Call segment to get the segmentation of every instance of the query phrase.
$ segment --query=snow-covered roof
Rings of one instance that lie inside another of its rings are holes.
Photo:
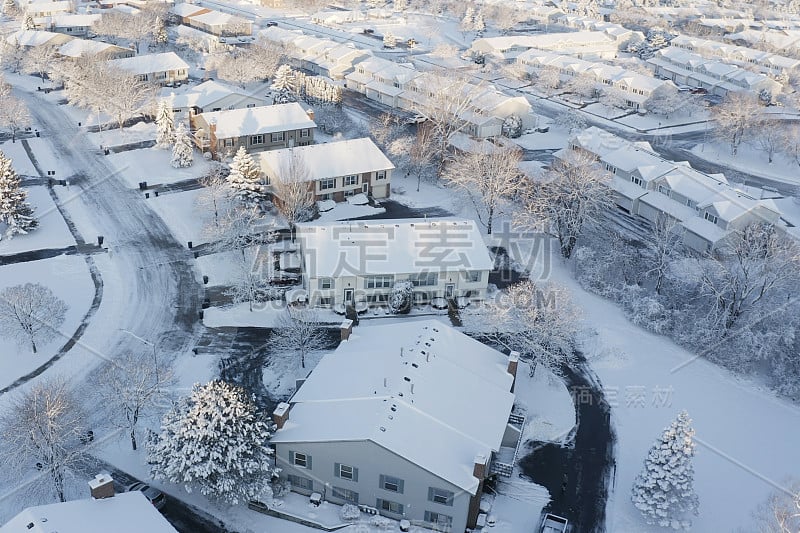
[[[196,115],[208,124],[216,123],[216,137],[220,139],[239,137],[246,135],[263,134],[275,132],[311,128],[315,128],[316,124],[299,103],[290,103],[241,109],[226,110]]]
[[[355,328],[348,341],[342,343],[334,353],[325,355],[290,401],[292,405],[287,423],[272,436],[272,443],[351,441],[371,441],[472,494],[477,491],[478,481],[472,474],[476,455],[488,456],[500,447],[514,399],[510,389],[514,378],[507,372],[508,357],[436,320],[422,320]]]
[[[425,272],[453,272],[475,270],[491,270],[493,264],[476,223],[472,220],[451,218],[424,219],[410,219],[318,223],[310,222],[297,225],[300,241],[305,253],[305,271],[308,277],[339,277],[349,275],[405,274]]]
[[[132,73],[140,75],[175,70],[189,70],[189,65],[176,54],[173,52],[150,54],[111,60],[109,64]]]
[[[74,39],[67,42],[58,49],[58,53],[63,56],[76,58],[86,55],[90,55],[99,54],[108,51],[109,49],[120,48],[111,44],[99,41],[80,39]]]
[[[32,47],[44,45],[53,42],[57,44],[63,43],[72,39],[73,37],[63,34],[46,31],[32,30],[20,30],[9,35],[6,39],[8,43],[16,43],[24,47]]]
[[[252,24],[251,21],[243,18],[218,11],[210,10],[210,11],[189,17],[193,20],[209,26],[216,26],[240,24],[245,25]]]
[[[690,217],[680,223],[681,226],[687,230],[703,238],[712,244],[716,243],[725,238],[728,232],[721,227],[700,217],[694,216],[696,217]]]
[[[112,533],[177,533],[165,518],[160,514],[140,491],[119,493],[110,498],[98,499],[84,499],[31,507],[21,512],[0,528],[0,533]]]
[[[27,12],[31,13],[44,12],[66,12],[72,10],[72,3],[68,0],[51,1],[45,0],[44,1],[40,1],[28,3],[25,8]]]
[[[52,17],[51,21],[55,27],[90,27],[100,19],[102,15],[98,14],[60,14]]]
[[[633,200],[641,197],[648,193],[648,191],[642,187],[630,181],[621,178],[615,175],[611,182],[611,188],[621,195],[629,199]]]
[[[273,179],[279,179],[283,169],[287,168],[291,163],[293,157],[302,162],[307,172],[307,179],[311,181],[327,178],[354,175],[381,170],[388,170],[396,168],[370,138],[360,138],[345,141],[333,142],[262,152],[254,155],[255,160],[260,164],[263,171]]]
[[[265,99],[258,95],[252,95],[237,87],[226,84],[213,80],[208,80],[180,94],[173,94],[168,97],[173,108],[181,108],[196,107],[203,108],[212,104],[229,95],[236,95],[244,97],[261,99],[266,103]]]
[[[181,17],[187,17],[208,10],[202,6],[188,3],[186,2],[182,2],[174,5],[169,10],[174,14]]]

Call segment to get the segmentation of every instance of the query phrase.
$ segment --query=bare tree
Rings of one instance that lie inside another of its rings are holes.
[[[261,40],[245,48],[237,48],[232,51],[215,54],[208,58],[206,65],[207,69],[216,71],[219,78],[230,82],[237,83],[243,88],[248,84],[257,81],[264,81],[273,75],[278,67],[285,59],[285,51],[282,47],[267,41]]]
[[[36,382],[24,393],[14,398],[0,416],[0,443],[6,468],[12,469],[19,475],[23,475],[34,464],[47,474],[52,490],[60,502],[66,501],[66,482],[69,471],[79,465],[85,454],[81,439],[86,434],[85,417],[79,403],[63,380],[42,380]]]
[[[99,394],[105,405],[109,407],[113,418],[118,426],[129,432],[132,450],[137,450],[137,441],[136,432],[140,419],[151,414],[160,399],[166,398],[165,387],[172,382],[172,374],[168,367],[157,368],[148,361],[143,361],[140,354],[127,353],[110,361],[101,370]]]
[[[722,247],[717,258],[709,257],[701,261],[702,274],[701,280],[707,294],[713,299],[715,312],[725,331],[730,330],[741,316],[774,293],[785,290],[797,283],[800,266],[800,248],[793,239],[778,231],[773,225],[756,221],[731,235],[726,245]]]
[[[518,192],[521,179],[519,166],[522,156],[521,150],[503,145],[495,145],[485,141],[479,150],[456,157],[445,169],[442,177],[447,183],[460,189],[468,195],[475,209],[478,219],[487,229],[488,234],[492,233],[493,222],[496,215],[502,214],[505,203]]]
[[[595,98],[597,93],[597,81],[592,76],[585,74],[578,74],[570,79],[566,84],[566,90],[581,97],[581,101],[585,98]]]
[[[539,363],[556,374],[561,374],[561,366],[571,364],[575,358],[575,345],[579,319],[579,312],[566,288],[549,285],[538,286],[529,280],[507,288],[506,292],[474,309],[468,309],[461,314],[466,331],[521,353],[520,358],[531,362],[531,373]]]
[[[775,490],[766,501],[759,506],[754,514],[755,522],[753,531],[760,533],[797,533],[800,529],[800,482],[796,480],[784,483],[781,488]]]
[[[124,121],[146,112],[151,109],[159,90],[158,86],[151,83],[142,81],[135,75],[122,70],[110,67],[105,70],[106,103],[104,111],[115,117],[120,129],[124,129]]]
[[[533,84],[536,88],[541,90],[548,96],[553,96],[561,84],[560,72],[554,68],[545,67],[538,70],[536,74],[532,76]]]
[[[712,108],[712,116],[717,124],[715,132],[719,139],[726,142],[730,145],[732,155],[736,155],[739,147],[761,115],[762,107],[757,96],[744,92],[729,92],[723,101]]]
[[[24,283],[26,284],[8,287],[0,292],[0,333],[21,343],[30,343],[33,353],[37,353],[37,343],[45,343],[56,337],[58,330],[63,324],[68,306],[48,288],[37,283]]]
[[[23,68],[26,73],[31,74],[38,74],[43,83],[46,75],[50,72],[57,55],[57,47],[53,45],[46,45],[27,47],[23,61]]]
[[[2,106],[0,106],[0,128],[6,129],[12,134],[12,142],[15,142],[16,134],[21,130],[31,126],[32,122],[28,108],[24,101],[11,95],[9,95],[3,98]]]
[[[212,162],[208,170],[198,181],[203,188],[197,197],[197,206],[203,210],[210,209],[213,213],[213,225],[219,227],[221,223],[220,217],[222,212],[229,204],[233,192],[227,180],[228,170],[224,164],[217,162]]]
[[[613,205],[613,194],[607,183],[607,179],[594,158],[587,154],[570,151],[564,159],[555,160],[550,170],[538,181],[531,181],[524,193],[524,204],[515,217],[515,222],[522,227],[534,230],[541,229],[558,238],[563,258],[569,258],[586,224],[597,220],[598,215]]]
[[[269,242],[274,238],[274,225],[265,219],[261,209],[257,206],[245,206],[237,202],[227,202],[221,207],[217,224],[205,227],[206,237],[217,241],[216,246],[218,250],[242,250],[247,246]]]
[[[0,39],[0,67],[9,69],[15,73],[20,71],[25,52],[23,48],[19,43],[15,37],[4,37]]]
[[[253,303],[263,301],[269,288],[269,282],[268,273],[271,256],[267,250],[257,246],[241,248],[241,255],[237,255],[237,259],[232,284],[225,294],[231,297],[236,304],[247,302],[249,306],[249,311],[253,312]]]
[[[305,308],[301,309],[294,309],[288,308],[288,314],[281,317],[279,324],[273,331],[271,346],[273,353],[280,354],[289,354],[300,358],[301,368],[305,368],[305,359],[310,353],[326,348],[326,336],[318,315],[314,310]]]
[[[417,192],[419,192],[423,173],[432,165],[436,151],[436,146],[433,140],[435,133],[435,127],[426,123],[422,123],[417,126],[417,131],[408,153],[411,170],[416,174],[417,180]]]
[[[769,164],[773,163],[773,159],[776,152],[780,149],[785,136],[783,123],[767,115],[761,115],[757,120],[754,126],[755,137],[758,144],[767,155]]]
[[[657,218],[650,228],[647,250],[644,256],[645,265],[648,269],[644,275],[655,277],[655,291],[660,294],[665,279],[672,261],[679,253],[682,239],[681,228],[677,220],[670,216],[662,213]]]
[[[278,209],[292,227],[298,222],[309,220],[313,214],[315,202],[311,186],[310,173],[301,153],[293,149],[289,151],[288,156],[282,159],[278,174],[270,183],[275,199],[275,204]]]
[[[794,124],[785,126],[782,130],[783,134],[781,140],[781,150],[791,159],[800,166],[800,125]]]
[[[668,83],[666,83],[655,89],[644,103],[644,107],[650,112],[657,115],[662,115],[668,118],[686,106],[686,99],[680,95],[676,87]]]

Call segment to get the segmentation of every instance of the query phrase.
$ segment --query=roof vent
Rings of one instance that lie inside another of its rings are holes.
[[[386,428],[382,426],[378,429],[380,429],[380,431],[385,432],[386,430]]]
[[[416,363],[412,363],[412,367],[417,368],[420,366]]]
[[[397,409],[396,405],[392,405],[391,410],[391,411],[396,412],[397,410]]]
[[[406,376],[407,377],[402,378],[406,381],[409,382],[411,382],[411,378]]]

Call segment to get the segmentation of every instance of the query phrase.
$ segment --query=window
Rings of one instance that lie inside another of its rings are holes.
[[[308,129],[302,129],[300,132],[300,137],[302,138],[306,138],[310,136],[310,130]]]
[[[259,134],[260,135],[254,135],[250,137],[250,145],[264,144],[264,136]]]
[[[382,170],[376,173],[376,179],[378,180],[382,180],[386,178],[386,171]]]
[[[230,147],[234,146],[234,141],[231,137],[231,139],[224,139],[223,143],[225,147]]]
[[[271,142],[279,142],[284,140],[284,132],[279,132],[277,133],[272,133],[271,136]]]
[[[446,529],[452,527],[453,518],[450,516],[435,512],[429,511],[425,511],[424,516],[424,521]]]
[[[154,79],[157,80],[161,80],[166,79],[167,75],[167,73],[165,72],[157,72],[159,73],[154,73]]]
[[[388,301],[389,295],[387,294],[374,294],[370,295],[367,295],[366,300],[371,303],[384,303]]]
[[[376,502],[376,507],[380,510],[390,513],[398,515],[403,515],[404,507],[403,505],[397,502],[382,499],[378,498]]]
[[[332,189],[336,187],[336,179],[334,178],[327,178],[325,179],[320,179],[319,184],[320,190],[323,190]]]
[[[443,505],[453,505],[453,494],[450,490],[438,489],[435,487],[428,487],[428,501],[435,503],[439,503]]]
[[[348,465],[341,464],[339,463],[335,463],[334,473],[336,477],[353,481],[358,481],[358,468]]]
[[[669,196],[670,192],[670,190],[668,187],[663,185],[659,185],[658,188],[658,192],[663,194]]]
[[[290,452],[291,460],[291,464],[299,467],[311,469],[312,461],[312,457],[306,454],[301,453],[297,452]]]
[[[333,497],[353,504],[358,506],[359,500],[359,494],[351,490],[338,487],[334,486],[332,489],[332,495]]]
[[[358,184],[358,177],[359,176],[355,175],[344,176],[344,184],[345,186],[356,185]]]
[[[311,479],[291,474],[287,476],[290,483],[294,488],[298,488],[306,490],[313,490],[313,482]]]
[[[402,494],[404,486],[404,480],[394,477],[381,474],[379,486],[385,490]]]
[[[328,306],[332,305],[332,298],[330,297],[322,297],[318,299],[320,307],[321,306]]]
[[[643,182],[644,181],[640,178],[636,176],[631,176],[631,182],[639,186],[642,186]]]
[[[477,282],[481,281],[482,276],[482,272],[480,271],[469,271],[465,272],[465,277],[467,281],[472,282]]]
[[[252,108],[256,107],[256,104],[252,103],[250,104],[248,104],[247,103],[246,108]]]
[[[414,274],[409,277],[409,281],[411,281],[414,287],[427,286],[434,286],[438,284],[438,272],[423,272],[425,273]]]
[[[705,211],[704,216],[705,220],[712,222],[713,224],[717,224],[718,219],[717,216],[711,214]]]
[[[385,275],[383,276],[373,276],[366,278],[365,283],[365,288],[369,289],[380,288],[391,288],[394,282],[394,276],[390,275]]]
[[[333,278],[320,278],[319,281],[319,288],[322,289],[333,289],[335,285],[335,283]]]
[[[233,104],[232,106],[231,104],[228,108],[228,110],[233,110],[234,108]]]

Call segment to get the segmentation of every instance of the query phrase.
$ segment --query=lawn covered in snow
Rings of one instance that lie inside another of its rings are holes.
[[[286,314],[286,309],[282,301],[271,301],[262,303],[254,303],[252,312],[247,302],[226,307],[210,307],[204,310],[203,324],[207,327],[230,327],[234,326],[245,327],[275,327]]]
[[[26,140],[40,168],[45,174],[49,171],[56,172],[51,177],[58,179],[65,179],[75,174],[75,170],[71,168],[69,162],[64,158],[60,158],[56,152],[51,142],[46,137],[33,137]],[[78,145],[77,141],[72,148],[76,150],[84,150],[87,148],[82,144]]]
[[[154,147],[109,154],[107,157],[108,161],[119,173],[124,182],[133,188],[138,188],[140,182],[146,182],[151,187],[161,184],[168,184],[201,176],[207,171],[209,163],[197,151],[193,153],[194,165],[186,168],[173,168],[170,163],[172,156],[171,150],[162,149]]]
[[[728,167],[768,179],[793,184],[800,184],[800,167],[797,162],[791,160],[785,155],[779,152],[774,154],[773,163],[769,163],[767,154],[759,147],[746,143],[740,145],[735,156],[731,154],[731,149],[728,143],[710,140],[712,141],[704,144],[697,145],[690,150],[694,155],[713,163],[722,163]]]
[[[0,337],[0,388],[6,387],[20,377],[32,371],[49,360],[67,341],[75,331],[89,307],[94,295],[94,288],[84,258],[79,256],[60,256],[44,260],[0,266],[0,289],[29,282],[40,283],[48,288],[69,306],[65,316],[65,321],[55,338],[50,342],[38,344],[38,354],[33,354],[28,344],[19,345],[14,340]]]
[[[37,186],[24,189],[29,193],[27,200],[34,209],[34,215],[39,222],[39,227],[26,235],[17,235],[12,238],[1,238],[0,243],[0,255],[7,255],[27,251],[51,248],[59,248],[74,245],[75,241],[58,209],[50,196],[46,186]],[[0,224],[0,237],[4,229],[4,224]]]
[[[7,141],[0,144],[0,150],[4,155],[12,160],[12,167],[19,176],[29,176],[38,177],[38,174],[25,150],[21,140],[16,142]]]
[[[207,219],[197,205],[197,199],[203,189],[165,194],[160,194],[157,198],[151,193],[150,198],[146,200],[148,204],[163,220],[177,240],[185,245],[189,241],[193,241],[193,246],[207,241],[203,229]]]

